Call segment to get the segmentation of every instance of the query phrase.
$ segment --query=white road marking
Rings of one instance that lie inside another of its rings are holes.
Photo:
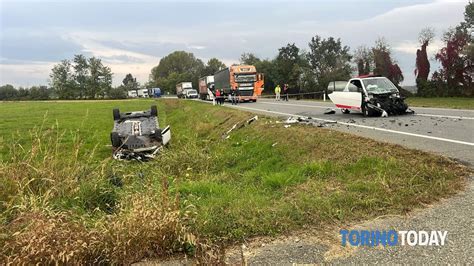
[[[260,103],[266,104],[281,105],[291,106],[302,107],[310,107],[321,108],[325,109],[332,108],[338,109],[337,107],[327,106],[310,105],[300,104],[277,103],[260,101]],[[420,113],[416,113],[414,114],[418,116],[435,117],[444,118],[463,119],[467,119],[474,120],[474,117],[458,116],[445,115],[427,114]]]
[[[343,125],[362,128],[375,130],[385,132],[416,137],[441,141],[459,144],[471,146],[474,146],[474,143],[470,142],[456,140],[444,138],[425,135],[419,134],[400,131],[381,128],[370,126],[368,126],[352,123],[341,122],[333,120],[324,119],[316,118],[312,117],[313,120],[324,121],[324,122],[335,123]],[[228,106],[232,108],[264,112],[280,115],[291,116],[300,116],[300,115],[288,113],[273,111],[255,108],[239,106]]]
[[[474,117],[457,116],[445,115],[426,114],[419,114],[415,113],[415,115],[421,116],[432,117],[449,118],[458,119],[467,119],[474,120]]]
[[[329,108],[337,108],[334,106],[325,106],[311,105],[297,104],[279,103],[268,102],[262,101],[260,101],[256,103],[260,103],[266,104],[281,105],[291,106],[304,107],[312,107],[328,109]]]

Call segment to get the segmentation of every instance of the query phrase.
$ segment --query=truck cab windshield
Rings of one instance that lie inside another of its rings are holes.
[[[367,91],[367,93],[372,94],[393,93],[398,93],[398,90],[394,84],[389,80],[385,78],[374,78],[372,79],[363,79],[363,82],[365,87]]]
[[[235,77],[235,81],[238,82],[255,82],[256,80],[256,75],[254,74],[241,74],[237,75],[236,73]]]

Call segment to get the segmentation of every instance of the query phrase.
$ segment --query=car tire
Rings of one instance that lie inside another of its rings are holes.
[[[121,139],[118,133],[116,132],[112,132],[110,136],[111,138],[112,146],[115,148],[121,147],[122,143]]]
[[[154,135],[157,140],[161,142],[162,140],[162,133],[161,129],[155,129],[155,131]]]
[[[157,106],[156,105],[152,105],[151,108],[151,113],[150,111],[151,116],[157,116],[158,112],[157,110]]]
[[[368,117],[371,116],[371,112],[370,112],[369,108],[366,107],[366,105],[363,105],[362,108],[362,113],[364,117]]]
[[[121,117],[120,112],[118,108],[114,108],[116,109],[113,109],[113,115],[114,121],[119,120],[120,120]]]

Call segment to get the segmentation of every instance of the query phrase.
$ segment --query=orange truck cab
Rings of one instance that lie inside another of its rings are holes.
[[[240,101],[251,101],[256,102],[259,95],[260,96],[263,89],[264,81],[263,74],[257,72],[255,66],[251,65],[234,65],[218,71],[214,75],[214,81],[215,89],[219,89],[223,93],[224,97],[226,97],[231,94],[232,91],[236,91]]]

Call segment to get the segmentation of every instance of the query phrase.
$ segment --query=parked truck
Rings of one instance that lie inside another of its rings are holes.
[[[197,92],[192,86],[192,82],[181,82],[176,85],[176,93],[178,98],[197,98],[198,96]]]
[[[214,76],[206,76],[201,78],[200,78],[198,83],[199,89],[200,100],[213,100],[215,96],[214,93]]]
[[[256,102],[259,95],[260,96],[263,89],[263,74],[257,72],[255,66],[251,65],[234,65],[219,71],[215,73],[214,78],[214,85],[215,89],[219,89],[224,97],[226,97],[231,94],[232,91],[236,91],[236,95],[239,97],[239,101],[251,101]]]

